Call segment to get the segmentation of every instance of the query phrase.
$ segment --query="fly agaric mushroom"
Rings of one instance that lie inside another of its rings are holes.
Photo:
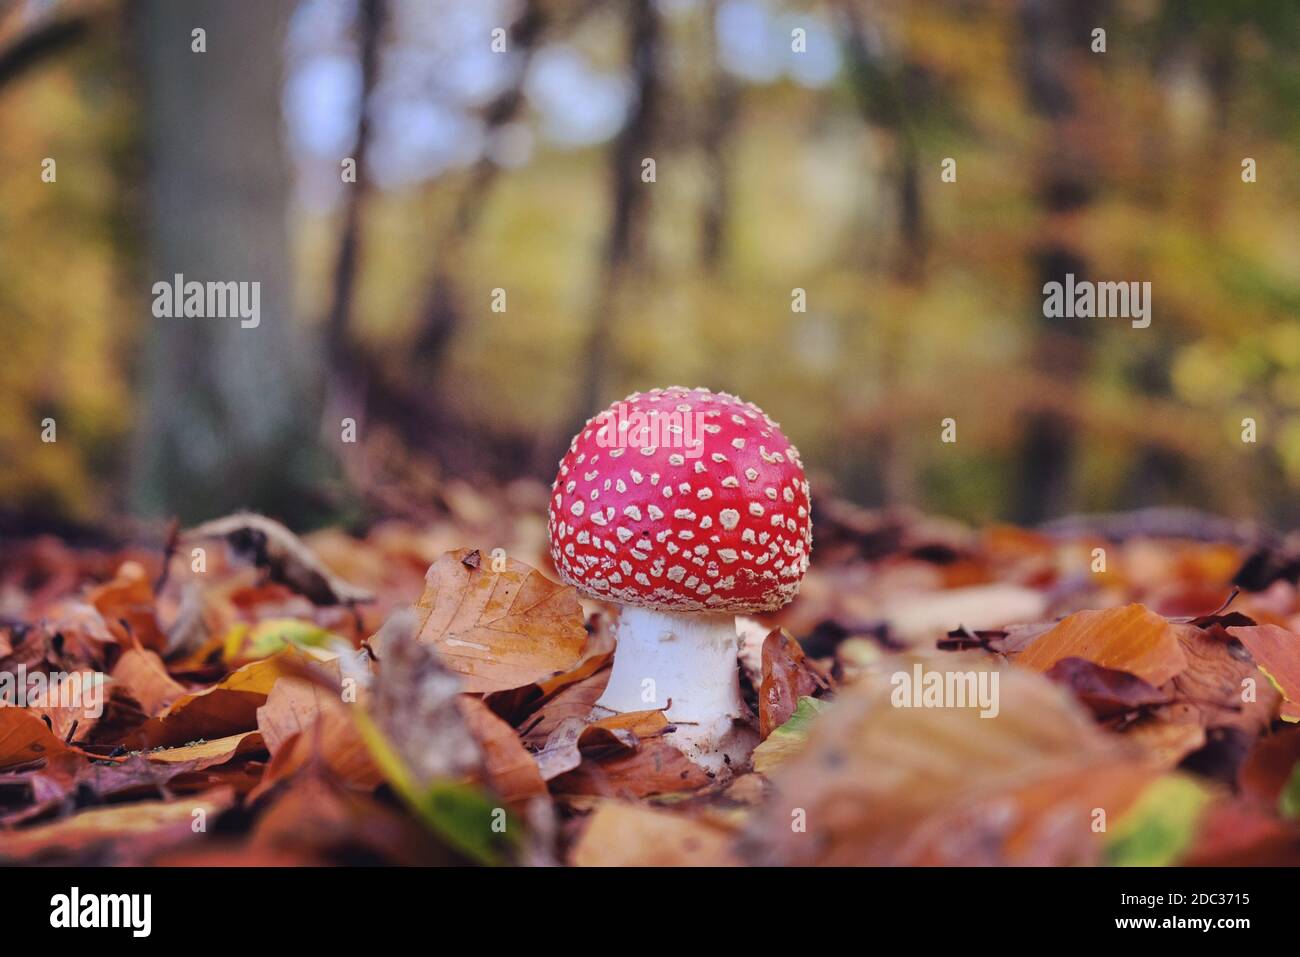
[[[747,713],[738,684],[736,614],[776,610],[795,597],[809,563],[812,542],[809,488],[798,452],[772,420],[756,406],[722,392],[672,387],[634,394],[590,419],[569,445],[552,488],[548,526],[551,555],[561,578],[584,594],[622,606],[615,630],[617,644],[610,680],[595,709],[622,713],[664,706],[676,729],[669,740],[699,765],[714,772],[744,760],[753,743],[753,732],[735,722]]]

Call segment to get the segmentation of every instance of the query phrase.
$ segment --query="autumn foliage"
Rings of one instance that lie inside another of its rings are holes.
[[[1297,864],[1300,849],[1300,605],[1280,547],[1080,530],[1056,536],[997,526],[980,532],[906,513],[868,513],[834,501],[820,507],[818,548],[801,597],[765,620],[742,618],[738,671],[760,742],[750,766],[711,776],[670,746],[662,710],[592,715],[612,662],[611,608],[579,598],[546,564],[541,488],[531,496],[461,489],[449,514],[424,526],[384,523],[355,538],[330,530],[300,539],[260,516],[233,516],[150,547],[72,548],[50,537],[9,544],[0,560],[0,674],[81,675],[80,688],[101,690],[101,709],[41,694],[0,707],[0,860],[8,863],[297,864],[365,863],[680,864]],[[996,715],[946,702],[900,706],[898,674],[962,674],[997,690]]]

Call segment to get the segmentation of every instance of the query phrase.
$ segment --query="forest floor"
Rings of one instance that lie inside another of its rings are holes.
[[[171,536],[164,547],[75,548],[52,536],[8,543],[0,556],[0,736],[0,862],[94,864],[568,863],[573,864],[1300,864],[1300,564],[1287,541],[1176,512],[1057,524],[1050,532],[999,526],[977,529],[912,513],[875,513],[834,501],[817,503],[813,563],[799,598],[776,615],[740,620],[739,675],[760,741],[750,765],[711,776],[676,750],[662,709],[588,718],[610,674],[612,610],[557,583],[545,550],[545,488],[520,482],[499,493],[452,487],[446,516],[425,524],[381,522],[360,539],[332,529],[297,538],[264,518],[239,515]]]

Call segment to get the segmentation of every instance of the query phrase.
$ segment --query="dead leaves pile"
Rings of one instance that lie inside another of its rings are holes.
[[[550,577],[534,522],[515,549],[449,547],[494,529],[379,527],[362,541],[329,531],[302,541],[260,516],[234,516],[173,537],[166,558],[142,550],[104,554],[44,539],[7,550],[0,562],[0,675],[65,675],[83,695],[48,681],[20,701],[0,685],[0,863],[311,864],[1035,864],[1300,863],[1300,607],[1294,582],[1275,576],[1223,606],[1238,570],[1261,562],[1237,547],[1175,539],[1106,541],[997,528],[977,533],[914,516],[882,519],[839,505],[828,513],[825,541],[800,600],[764,622],[742,619],[738,671],[761,738],[750,767],[723,779],[706,774],[667,743],[668,718],[659,710],[590,718],[613,661],[612,608],[588,602]],[[995,716],[899,688],[923,674],[961,677],[996,694]],[[1095,567],[1096,548],[1107,549],[1109,569]]]

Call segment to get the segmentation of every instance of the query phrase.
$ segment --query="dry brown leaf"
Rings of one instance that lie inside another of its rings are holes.
[[[641,737],[651,737],[659,734],[670,725],[663,710],[652,710],[617,714],[595,721],[574,717],[567,718],[559,724],[535,759],[543,780],[548,781],[578,768],[584,759],[599,761],[630,754],[638,748]]]
[[[211,825],[211,819],[233,803],[234,793],[230,788],[219,788],[194,797],[170,802],[150,801],[86,810],[64,820],[7,834],[0,844],[0,860],[16,863],[70,863],[128,865],[144,863],[153,853],[193,840],[203,840],[204,834],[193,829],[199,811]]]
[[[563,722],[573,719],[585,722],[605,689],[612,669],[607,665],[584,678],[562,689],[522,725],[524,743],[540,750]]]
[[[257,709],[257,725],[271,754],[275,755],[284,741],[296,734],[304,733],[318,722],[326,710],[340,711],[346,708],[338,692],[329,690],[307,680],[286,676],[277,681],[270,691],[265,704]]]
[[[1285,728],[1276,734],[1260,738],[1239,770],[1238,783],[1242,796],[1256,801],[1262,806],[1270,810],[1276,809],[1278,798],[1300,761],[1300,728]]]
[[[457,700],[461,713],[470,732],[478,742],[484,754],[484,771],[488,784],[503,800],[513,804],[548,793],[535,759],[524,747],[513,728],[503,720],[491,712],[480,699],[463,695]]]
[[[90,590],[87,598],[115,632],[125,629],[121,637],[130,637],[146,648],[161,652],[166,648],[166,638],[158,624],[156,613],[156,599],[146,570],[139,562],[129,561],[121,564],[113,580]]]
[[[1107,668],[1082,658],[1068,657],[1059,660],[1044,673],[1049,679],[1069,689],[1098,718],[1103,720],[1128,712],[1169,702],[1170,696],[1129,673]]]
[[[112,676],[115,689],[120,689],[138,703],[145,716],[154,716],[165,707],[186,693],[186,688],[170,676],[159,654],[136,645],[124,653],[113,668]]]
[[[996,718],[983,719],[978,708],[894,707],[894,686],[884,669],[842,692],[835,705],[814,722],[805,750],[771,772],[774,795],[750,821],[744,843],[748,859],[764,864],[827,865],[893,864],[943,858],[947,864],[1042,863],[1046,854],[1056,863],[1076,863],[1093,858],[1100,851],[1091,826],[1091,809],[1104,805],[1111,814],[1156,772],[1136,761],[1121,741],[1097,728],[1088,714],[1062,689],[1023,668],[995,669],[986,656],[962,655],[924,661],[932,669],[998,673],[1000,708]],[[1030,832],[1052,841],[1036,850],[1019,838]],[[910,673],[915,661],[897,658],[899,672]],[[803,822],[806,833],[791,825]]]
[[[604,801],[598,806],[571,851],[570,862],[577,866],[735,866],[739,863],[731,851],[732,833],[714,823],[701,821],[679,813],[673,813],[618,801]]]
[[[556,777],[549,782],[553,793],[597,795],[627,799],[647,797],[653,795],[696,790],[712,783],[712,778],[665,739],[656,737],[639,741],[635,751],[597,761],[584,761],[575,769]]]
[[[180,540],[188,542],[204,538],[224,538],[234,552],[266,571],[271,580],[283,584],[318,605],[362,603],[374,600],[370,591],[348,583],[332,571],[290,530],[278,522],[256,513],[241,512],[205,523],[184,533]]]
[[[1277,712],[1280,696],[1241,648],[1234,645],[1222,629],[1213,628],[1206,630],[1189,625],[1176,626],[1177,636],[1189,666],[1173,680],[1175,703],[1185,703],[1195,708],[1206,728],[1236,728],[1252,736],[1257,735],[1269,725]],[[1243,700],[1248,678],[1254,689],[1254,700]]]
[[[598,624],[598,628],[589,635],[580,660],[573,668],[541,682],[514,689],[486,694],[483,699],[492,711],[515,726],[520,726],[525,718],[543,704],[570,686],[590,677],[612,661],[615,643],[609,631]]]
[[[1141,748],[1152,766],[1165,770],[1172,770],[1188,755],[1200,749],[1206,742],[1205,727],[1200,710],[1184,701],[1160,708],[1124,729],[1125,739]]]
[[[766,739],[771,732],[788,720],[798,706],[799,698],[830,690],[831,680],[819,667],[809,660],[798,642],[785,629],[776,629],[769,633],[763,643],[761,660],[762,676],[759,692],[759,730],[761,739]]]
[[[374,789],[383,781],[383,776],[356,724],[349,715],[331,710],[326,712],[304,732],[296,733],[281,741],[260,779],[251,790],[248,800],[255,800],[280,782],[295,775],[309,766],[326,766],[340,782],[362,790]]]
[[[574,668],[588,639],[576,590],[552,581],[523,563],[510,558],[501,572],[492,571],[490,563],[466,564],[470,549],[445,553],[427,570],[425,591],[416,606],[419,623],[418,640],[437,649],[446,667],[462,677],[463,690],[472,693],[500,691],[542,682]],[[382,662],[385,650],[375,648]]]
[[[379,861],[401,865],[453,863],[424,827],[391,805],[379,803],[373,796],[344,787],[329,777],[309,770],[285,782],[263,804],[248,844],[252,851],[302,854],[317,864],[351,864]]]
[[[1082,611],[1069,616],[1030,643],[1015,659],[1016,665],[1044,673],[1064,657],[1082,658],[1107,668],[1132,674],[1153,686],[1162,685],[1184,670],[1187,662],[1177,636],[1177,627],[1138,603],[1122,607],[1098,611]]]
[[[1284,698],[1279,716],[1290,722],[1300,722],[1300,635],[1274,625],[1262,625],[1250,627],[1228,627],[1227,632],[1242,642],[1250,652],[1261,671],[1265,673]]]
[[[174,748],[151,751],[146,754],[147,760],[157,763],[191,765],[186,769],[196,771],[223,764],[238,757],[257,753],[266,749],[261,735],[256,730],[231,736]]]
[[[318,649],[290,646],[277,654],[242,666],[214,685],[200,691],[186,694],[174,701],[160,714],[144,723],[125,740],[126,746],[135,749],[147,749],[163,746],[175,746],[203,738],[225,737],[257,728],[257,711],[265,702],[274,685],[284,674],[286,661],[327,662],[336,658],[336,654]]]
[[[66,742],[84,742],[106,712],[105,698],[109,696],[107,685],[102,674],[95,671],[80,671],[58,676],[57,684],[52,681],[27,698],[27,708],[46,721],[55,737]]]
[[[54,734],[36,712],[28,709],[9,706],[0,707],[0,769],[19,766],[68,750],[68,746]]]

